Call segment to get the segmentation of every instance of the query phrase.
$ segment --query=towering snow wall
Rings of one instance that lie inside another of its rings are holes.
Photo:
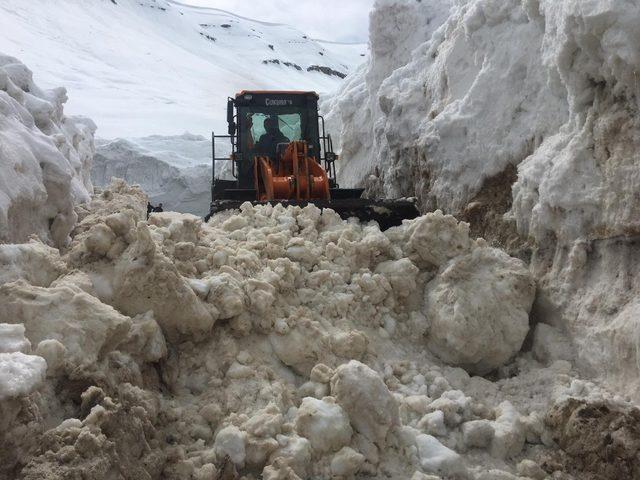
[[[32,73],[27,67],[14,58],[0,54],[0,242],[24,242],[32,233],[59,246],[65,243],[76,221],[75,204],[87,201],[92,190],[90,170],[94,148],[93,137],[96,127],[89,119],[75,117],[71,118],[64,115],[63,106],[67,99],[65,89],[61,88],[47,91],[42,90],[33,82]]]
[[[371,61],[351,79],[339,95],[327,104],[329,123],[341,132],[342,156],[340,179],[344,185],[365,184],[372,195],[417,196],[425,210],[440,208],[472,222],[472,230],[529,258],[540,285],[536,307],[537,319],[567,329],[577,347],[579,364],[637,392],[640,271],[638,239],[640,232],[640,138],[638,111],[640,87],[640,6],[631,2],[558,0],[458,0],[445,12],[440,1],[407,2],[391,0],[378,2],[371,16]]]

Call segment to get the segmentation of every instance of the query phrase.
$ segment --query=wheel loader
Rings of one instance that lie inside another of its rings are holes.
[[[318,95],[314,92],[292,91],[242,91],[233,98],[228,97],[227,110],[228,135],[212,135],[213,178],[211,191],[212,199],[209,217],[220,211],[239,208],[244,202],[307,206],[311,203],[322,209],[331,208],[343,218],[356,217],[363,221],[375,220],[383,230],[401,224],[403,219],[411,219],[420,215],[413,201],[407,200],[377,200],[361,198],[364,188],[340,188],[336,179],[336,159],[331,136],[326,133],[324,119],[318,112]],[[216,152],[221,142],[230,142],[231,152],[229,157],[217,157]],[[216,178],[226,161],[227,179]]]

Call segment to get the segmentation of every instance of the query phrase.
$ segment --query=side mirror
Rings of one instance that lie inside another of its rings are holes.
[[[227,114],[228,132],[230,136],[235,135],[237,126],[234,120],[234,100],[230,98],[227,104]]]

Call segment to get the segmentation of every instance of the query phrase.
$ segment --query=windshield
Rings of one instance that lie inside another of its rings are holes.
[[[267,132],[266,125],[268,119],[277,120],[278,130],[290,141],[297,141],[302,140],[302,122],[300,113],[293,113],[277,115],[258,113],[248,113],[249,124],[251,125],[251,135],[255,143],[259,141]]]

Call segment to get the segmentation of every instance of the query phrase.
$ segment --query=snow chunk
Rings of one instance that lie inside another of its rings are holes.
[[[468,471],[461,456],[441,443],[434,436],[423,434],[410,427],[403,427],[400,431],[400,437],[406,447],[410,447],[415,449],[419,465],[424,472],[441,476],[446,477],[458,475],[463,475]]]
[[[32,240],[27,244],[8,244],[0,245],[0,285],[20,279],[23,279],[33,285],[46,287],[67,271],[67,267],[61,259],[58,251],[36,240]]]
[[[426,296],[426,314],[431,323],[428,335],[428,347],[447,363],[464,368],[471,373],[484,374],[506,363],[519,351],[529,329],[529,314],[535,294],[535,284],[523,262],[513,258],[494,248],[478,247],[471,253],[451,260],[442,273],[428,285]]]
[[[335,451],[339,449],[350,442],[352,434],[352,430],[347,416],[341,407],[333,402],[331,396],[321,400],[306,396],[303,400],[296,417],[296,430],[298,434],[307,438],[310,442],[313,449],[321,453]]]
[[[277,437],[280,447],[270,456],[270,462],[280,459],[289,466],[302,478],[307,477],[307,471],[310,465],[312,456],[311,448],[311,444],[306,438],[297,436],[283,436],[281,435]]]
[[[457,453],[441,444],[435,437],[424,434],[416,435],[415,441],[418,449],[419,462],[423,470],[429,473],[434,473],[445,476],[460,474],[466,471],[461,457]]]
[[[463,443],[466,448],[487,448],[493,440],[495,431],[491,421],[487,420],[476,420],[472,421],[466,422],[462,425],[461,431],[462,430]]]
[[[187,281],[178,271],[174,263],[158,249],[152,237],[150,228],[142,222],[136,226],[136,239],[116,262],[112,283],[112,294],[109,302],[126,314],[133,316],[151,311],[166,335],[189,334],[197,335],[207,331],[213,326],[217,316],[200,301]],[[188,217],[184,222],[177,222],[181,226],[175,230],[178,239],[183,240],[185,236],[190,236],[191,228]]]
[[[56,373],[63,363],[67,350],[63,344],[57,340],[51,339],[39,342],[36,348],[35,353],[45,359],[47,363],[47,375],[53,375]]]
[[[244,467],[246,456],[246,433],[234,426],[229,426],[220,430],[216,436],[214,444],[214,450],[221,461],[228,456],[233,463],[239,467]]]
[[[385,444],[385,439],[390,428],[400,424],[399,415],[399,407],[396,400],[378,374],[367,366],[355,360],[351,361],[338,367],[331,381],[331,391],[339,403],[347,413],[355,430],[382,448]]]
[[[19,352],[27,354],[31,349],[31,344],[28,339],[25,338],[25,327],[21,324],[12,324],[0,323],[0,353],[8,353]]]
[[[41,357],[33,355],[26,355],[21,352],[13,352],[11,353],[0,353],[0,400],[27,395],[35,390],[41,385],[44,380],[47,367],[46,361]]]
[[[348,447],[343,447],[333,458],[330,465],[332,474],[341,477],[350,477],[356,474],[364,463],[365,459],[364,455],[363,455]]]
[[[27,336],[34,345],[44,340],[54,339],[63,344],[67,351],[67,358],[77,365],[90,365],[124,341],[132,325],[131,320],[119,313],[111,307],[102,303],[77,287],[59,287],[45,288],[32,286],[21,281],[0,286],[0,321],[7,321],[24,324]]]
[[[521,416],[510,402],[505,401],[496,409],[496,419],[493,424],[495,432],[494,438],[491,443],[491,453],[495,458],[502,459],[510,458],[514,457],[520,453],[524,447],[526,439],[526,426]]]
[[[300,318],[295,321],[293,326],[284,336],[276,333],[270,335],[269,339],[276,355],[284,364],[290,366],[297,372],[302,375],[309,376],[311,371],[321,358],[326,358],[331,348],[330,344],[330,340],[318,323],[305,318]]]
[[[472,245],[469,235],[469,223],[459,222],[451,215],[445,215],[439,210],[412,221],[406,231],[407,240],[406,253],[415,263],[422,267],[439,267],[451,259],[469,252]]]
[[[376,267],[375,273],[383,275],[387,278],[397,296],[401,298],[409,296],[415,290],[417,277],[419,270],[409,259],[405,258],[400,260],[383,262]]]

